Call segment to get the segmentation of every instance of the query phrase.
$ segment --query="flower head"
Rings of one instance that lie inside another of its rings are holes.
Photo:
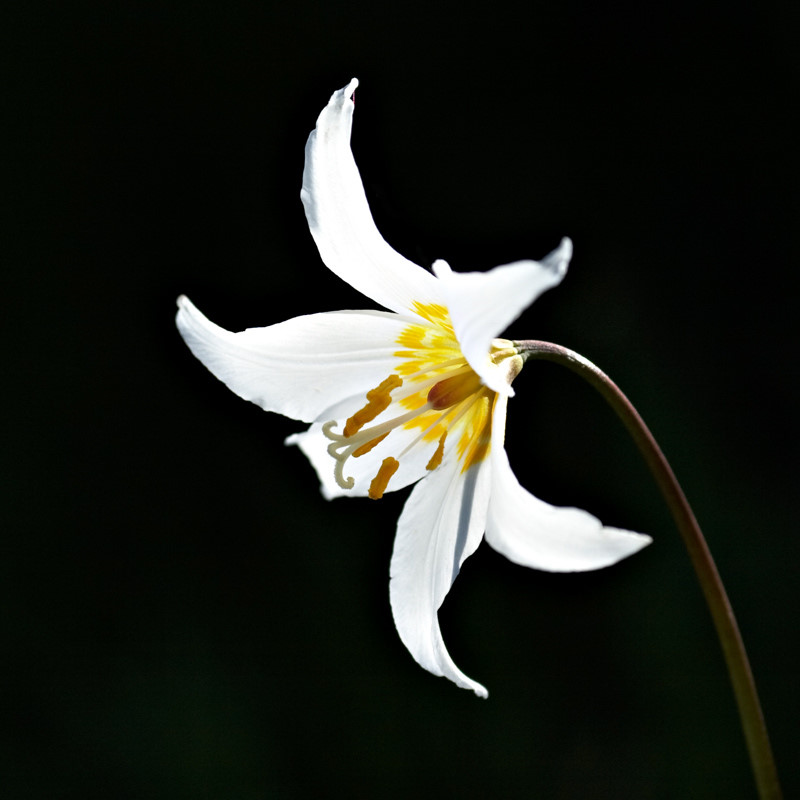
[[[349,144],[357,80],[332,95],[308,140],[301,196],[311,232],[327,267],[386,310],[343,311],[301,316],[272,326],[231,333],[210,322],[184,297],[179,298],[178,328],[194,354],[238,395],[267,409],[312,425],[286,441],[299,446],[317,471],[325,497],[356,495],[374,497],[416,483],[399,519],[390,572],[390,601],[398,634],[419,665],[485,697],[486,690],[456,667],[443,644],[437,613],[464,560],[473,553],[484,536],[491,546],[518,564],[553,571],[591,570],[607,566],[649,544],[648,536],[606,527],[584,510],[551,507],[522,488],[513,475],[503,446],[507,400],[513,393],[511,383],[522,367],[524,354],[512,341],[496,338],[538,295],[562,281],[573,249],[568,239],[542,261],[520,261],[480,273],[457,273],[438,260],[430,272],[405,259],[385,242],[374,225]]]

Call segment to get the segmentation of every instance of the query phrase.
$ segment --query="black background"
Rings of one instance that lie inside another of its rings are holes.
[[[796,357],[798,6],[788,2],[672,4],[508,3],[165,2],[27,4],[6,10],[3,228],[4,492],[0,569],[4,790],[7,796],[45,798],[303,798],[338,794],[349,797],[746,798],[755,795],[732,696],[706,609],[671,519],[623,428],[588,386],[552,364],[528,365],[509,409],[508,451],[521,482],[547,501],[587,508],[608,523],[653,534],[653,546],[612,569],[586,575],[548,575],[513,566],[484,546],[467,563],[439,616],[454,661],[491,691],[484,702],[415,666],[394,632],[388,602],[388,564],[402,496],[326,503],[303,456],[281,442],[300,425],[246,405],[194,361],[173,328],[174,298],[184,291],[216,322],[235,330],[314,311],[373,306],[323,268],[306,227],[299,196],[305,138],[332,91],[359,77],[353,146],[378,226],[392,246],[424,266],[440,256],[462,271],[545,254],[568,234],[576,253],[566,280],[527,311],[508,334],[557,341],[596,361],[630,395],[673,463],[718,561],[750,652],[787,796],[799,792],[796,721],[798,710]]]

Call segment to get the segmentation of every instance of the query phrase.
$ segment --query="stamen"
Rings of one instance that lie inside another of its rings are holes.
[[[425,375],[429,375],[433,373],[438,374],[446,370],[458,367],[459,371],[463,369],[471,369],[463,357],[463,356],[436,363],[428,364],[423,368],[411,373],[404,375],[405,382],[414,381]],[[394,355],[401,356],[405,354],[402,351]]]
[[[445,439],[447,435],[447,431],[445,431],[440,438],[438,444],[437,448],[434,454],[431,458],[426,467],[426,469],[430,471],[436,469],[441,463],[443,456]]]
[[[342,489],[348,490],[353,488],[355,480],[351,477],[345,477],[343,470],[345,462],[359,450],[358,456],[368,452],[393,430],[418,416],[422,412],[430,409],[426,404],[422,409],[412,411],[361,431],[349,438],[334,432],[337,422],[333,420],[323,423],[322,432],[331,442],[327,448],[328,454],[335,460],[334,471],[334,476],[337,483]]]
[[[368,492],[368,496],[372,499],[381,499],[389,481],[399,467],[399,462],[395,459],[391,457],[387,457],[383,461],[377,474],[371,483]]]
[[[471,370],[469,372],[449,377],[438,382],[430,389],[427,398],[434,409],[441,410],[456,405],[479,391],[482,385],[481,380],[475,372]]]
[[[410,397],[424,394],[427,399],[428,390],[443,379],[441,370],[437,368],[431,377],[424,378],[425,375],[434,372],[434,370],[427,370],[404,377],[404,390],[394,393],[393,399],[399,402],[403,401]],[[456,361],[460,366],[446,371],[447,377],[450,378],[472,372],[472,368],[461,359]]]
[[[483,392],[473,395],[469,400],[469,402],[462,404],[457,413],[450,421],[449,428],[452,429],[456,427],[463,417],[469,413],[474,413],[475,404],[488,397],[488,390],[484,390]],[[461,455],[463,440],[463,436],[458,446],[459,448],[459,454]]]
[[[456,407],[451,407],[435,418],[433,422],[426,428],[420,432],[418,436],[407,445],[401,453],[397,456],[398,460],[403,457],[422,441],[438,426],[444,424],[447,419],[452,413]],[[455,418],[460,419],[460,415]]]
[[[412,423],[422,429],[395,457],[385,457],[367,492],[373,500],[381,497],[405,454],[438,435],[438,444],[426,467],[429,472],[439,467],[443,461],[448,431],[458,425],[467,414],[472,414],[477,401],[489,396],[478,376],[462,357],[444,361],[401,377],[396,373],[391,374],[375,388],[366,393],[367,404],[347,420],[341,433],[336,433],[337,422],[333,420],[322,425],[322,432],[330,441],[327,451],[334,460],[334,475],[337,485],[346,490],[354,488],[354,478],[345,476],[344,467],[350,457],[358,458],[371,452],[394,430]],[[460,460],[466,458],[466,466],[483,458],[488,450],[488,442],[466,443],[462,433],[456,446]],[[394,405],[408,409],[403,413],[370,426],[370,422]],[[485,420],[485,408],[478,415]],[[477,423],[476,432],[485,426]],[[500,347],[496,352],[506,354]]]
[[[366,393],[368,404],[348,419],[344,427],[343,436],[349,437],[355,434],[367,423],[371,421],[389,406],[392,401],[391,394],[392,390],[402,385],[403,381],[399,376],[392,374],[377,387]]]
[[[458,446],[458,452],[462,462],[462,472],[466,472],[473,464],[483,461],[489,452],[491,444],[491,415],[494,395],[483,393],[473,401],[473,406],[469,436],[460,440]]]
[[[390,431],[387,432],[369,441],[352,451],[352,457],[357,458],[369,452],[389,435]]]

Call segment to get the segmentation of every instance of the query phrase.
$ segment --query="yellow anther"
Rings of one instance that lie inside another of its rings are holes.
[[[447,434],[446,430],[441,436],[439,440],[438,446],[434,454],[431,458],[426,467],[427,470],[434,470],[440,465],[443,457],[444,445]]]
[[[492,413],[497,394],[486,389],[481,397],[477,399],[470,410],[469,419],[457,444],[458,453],[462,460],[462,472],[466,472],[469,468],[485,459],[490,451],[492,426]]]
[[[428,393],[427,399],[435,410],[442,410],[458,404],[480,390],[482,385],[479,377],[473,370],[444,379],[435,384]]]
[[[369,441],[355,449],[352,453],[352,457],[357,458],[369,452],[390,434],[390,430],[385,433]]]
[[[399,462],[395,459],[391,457],[387,457],[383,461],[377,474],[371,483],[368,492],[368,496],[372,499],[381,499],[389,481],[399,467]]]
[[[391,392],[402,385],[402,379],[393,373],[377,387],[367,392],[366,397],[369,403],[347,420],[343,432],[344,437],[351,437],[356,433],[367,423],[371,421],[389,406],[391,402]]]

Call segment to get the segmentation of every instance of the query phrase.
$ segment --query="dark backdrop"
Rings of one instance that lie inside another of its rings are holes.
[[[528,365],[510,408],[508,450],[522,483],[550,502],[583,506],[611,524],[652,533],[652,547],[599,574],[555,576],[515,567],[484,546],[466,565],[440,616],[455,662],[491,690],[485,702],[416,667],[394,633],[388,602],[388,561],[402,500],[325,502],[302,454],[281,444],[299,425],[248,406],[215,381],[188,353],[173,327],[174,298],[185,291],[217,322],[235,330],[308,312],[371,305],[321,266],[298,200],[305,139],[330,94],[355,75],[361,80],[353,145],[378,225],[395,248],[424,266],[441,256],[462,271],[544,254],[570,234],[576,252],[568,277],[513,325],[511,336],[557,340],[596,361],[624,388],[657,435],[694,505],[740,618],[788,795],[798,791],[797,489],[796,352],[798,11],[791,2],[654,6],[584,2],[498,3],[165,2],[27,4],[3,11],[6,132],[3,227],[4,425],[2,612],[3,783],[10,796],[44,798],[267,798],[346,797],[751,798],[754,792],[733,700],[706,609],[672,522],[622,427],[588,386],[551,364]]]

